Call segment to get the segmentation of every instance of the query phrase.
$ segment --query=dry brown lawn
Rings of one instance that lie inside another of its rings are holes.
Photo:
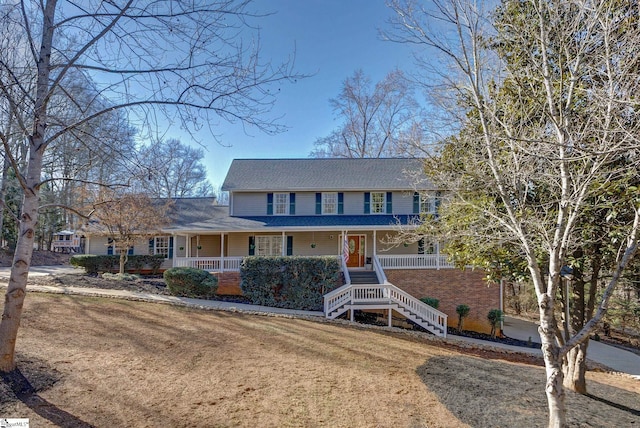
[[[96,298],[30,293],[27,298],[18,347],[20,369],[37,390],[37,394],[16,399],[6,383],[0,382],[0,417],[30,417],[32,427],[60,426],[135,427],[220,427],[235,426],[258,427],[533,427],[547,424],[543,369],[535,366],[484,358],[408,335],[305,320],[224,312],[201,311],[156,304]],[[569,419],[573,426],[623,427],[640,426],[640,382],[619,375],[589,373],[589,386],[593,398],[568,393]]]

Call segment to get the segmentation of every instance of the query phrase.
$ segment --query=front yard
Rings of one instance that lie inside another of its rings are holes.
[[[496,359],[505,355],[487,353],[481,359],[470,350],[436,346],[433,342],[403,334],[295,319],[224,312],[207,312],[163,305],[105,299],[31,293],[27,297],[18,348],[21,370],[38,391],[36,395],[18,400],[4,383],[0,383],[0,417],[30,417],[32,426],[55,426],[49,420],[66,421],[66,426],[254,426],[275,427],[290,426],[371,427],[540,426],[546,426],[546,402],[543,389],[544,377],[543,368]],[[569,421],[576,426],[627,426],[638,421],[640,382],[622,376],[589,372],[589,388],[595,399],[568,393]]]

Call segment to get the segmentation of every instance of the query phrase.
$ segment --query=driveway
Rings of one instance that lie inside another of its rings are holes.
[[[81,269],[66,265],[59,265],[57,266],[31,266],[29,270],[29,276],[44,276],[54,274],[81,273],[85,271]],[[11,267],[0,267],[0,279],[9,279]]]
[[[640,380],[640,356],[631,352],[612,346],[603,343],[590,340],[587,352],[587,358],[591,360],[605,365],[617,371],[630,374]],[[535,342],[540,342],[540,338],[537,329],[538,325],[536,323],[512,317],[506,316],[504,322],[504,334],[515,339],[526,340],[530,339]]]

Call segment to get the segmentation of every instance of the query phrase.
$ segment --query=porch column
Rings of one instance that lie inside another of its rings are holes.
[[[185,255],[188,259],[190,257],[191,251],[191,244],[190,240],[191,238],[190,234],[187,234],[186,237],[185,247],[186,251]]]
[[[373,252],[372,256],[377,256],[377,232],[374,228],[373,233]]]
[[[221,233],[220,244],[221,242],[220,253],[220,271],[223,272],[224,272],[224,241],[224,233]]]
[[[173,241],[173,252],[171,255],[172,257],[171,262],[171,266],[175,268],[176,262],[178,245],[177,247],[177,236],[174,232],[171,236],[171,238]]]
[[[282,233],[282,243],[281,254],[282,256],[286,256],[286,233],[284,230]]]

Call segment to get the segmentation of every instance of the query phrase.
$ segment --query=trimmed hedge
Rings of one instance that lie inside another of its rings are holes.
[[[176,296],[196,298],[210,298],[216,294],[218,287],[218,282],[217,278],[206,271],[194,268],[186,267],[178,267],[168,269],[163,273],[163,277],[171,294]]]
[[[119,255],[75,255],[70,258],[70,265],[85,268],[86,273],[91,274],[95,274],[109,272],[118,272],[120,257]],[[163,255],[129,255],[127,263],[125,265],[125,271],[131,271],[140,273],[144,269],[150,269],[152,274],[156,274],[165,259]]]
[[[291,256],[283,257],[263,257],[253,256],[244,258],[240,268],[242,293],[254,304],[275,307],[303,310],[323,310],[323,295],[341,286],[341,269],[337,258],[332,256],[314,257]]]

